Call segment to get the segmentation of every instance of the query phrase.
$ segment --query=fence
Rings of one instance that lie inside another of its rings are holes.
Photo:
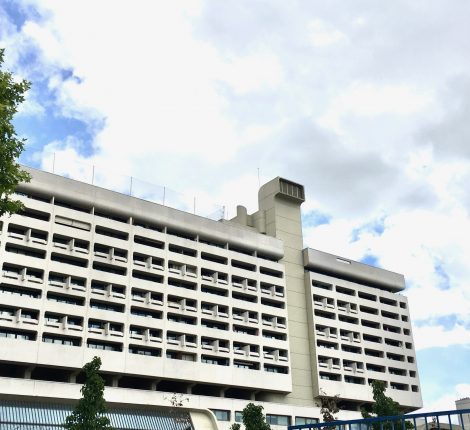
[[[289,426],[289,430],[301,429],[342,430],[407,430],[411,429],[416,430],[442,430],[446,429],[451,430],[456,430],[455,422],[458,422],[462,430],[470,430],[469,419],[470,409],[457,410],[411,414],[399,416],[390,416],[361,419],[328,422]]]
[[[179,192],[167,187],[144,181],[140,179],[113,171],[111,167],[102,167],[80,162],[75,160],[72,162],[66,158],[62,158],[54,153],[49,166],[43,166],[46,171],[82,182],[87,183],[134,197],[138,198],[215,220],[225,219],[226,215],[225,206],[213,202],[209,197],[197,196]]]

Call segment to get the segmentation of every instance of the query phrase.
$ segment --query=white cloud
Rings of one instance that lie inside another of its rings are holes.
[[[429,88],[416,88],[401,84],[396,85],[384,84],[378,84],[367,82],[354,82],[351,86],[342,90],[340,94],[330,102],[330,105],[326,111],[319,120],[321,124],[342,131],[342,123],[345,116],[368,116],[372,117],[387,114],[403,116],[415,114],[431,107],[434,100],[434,96]]]
[[[257,168],[261,170],[261,182],[280,175],[306,184],[308,207],[333,215],[330,223],[306,230],[306,245],[355,259],[374,254],[383,267],[406,274],[412,318],[420,323],[414,334],[419,348],[468,342],[469,288],[470,271],[466,258],[470,253],[470,196],[467,186],[470,169],[468,146],[468,106],[470,58],[467,54],[470,29],[466,20],[470,6],[464,1],[450,7],[444,2],[412,5],[396,1],[385,10],[372,0],[351,9],[340,2],[229,1],[159,2],[27,0],[42,16],[30,18],[20,31],[2,21],[0,32],[9,52],[10,64],[18,64],[25,52],[35,51],[39,58],[18,69],[21,75],[47,78],[56,115],[82,120],[92,128],[100,122],[86,146],[78,138],[44,139],[39,152],[44,167],[49,169],[55,151],[57,167],[62,159],[63,171],[86,180],[92,164],[108,174],[101,180],[124,187],[132,176],[228,205],[232,216],[236,202],[256,208]],[[352,242],[353,232],[379,219],[383,220],[383,233],[363,228]],[[445,328],[437,319],[455,314],[460,322],[453,328]],[[40,114],[42,104],[33,101],[23,109]],[[71,70],[72,76],[63,77],[61,69]]]
[[[445,330],[441,325],[432,325],[420,327],[415,327],[413,330],[413,334],[415,341],[415,348],[419,350],[436,347],[439,348],[445,348],[452,345],[470,345],[470,329],[466,328],[462,324],[458,324],[451,329]]]
[[[426,412],[455,410],[455,401],[466,397],[470,397],[470,384],[466,383],[454,385],[452,392],[443,394],[442,396],[436,399],[428,404],[423,408],[416,412],[417,413]]]
[[[310,31],[309,38],[313,46],[318,47],[328,47],[332,45],[336,44],[340,42],[344,42],[348,39],[344,33],[317,19],[315,19],[310,23],[309,28]]]

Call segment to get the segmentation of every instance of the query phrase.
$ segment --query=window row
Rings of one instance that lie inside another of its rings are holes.
[[[179,313],[166,312],[166,316],[162,311],[159,311],[131,306],[130,311],[130,315],[159,320],[165,319],[169,321],[182,324],[198,326],[225,331],[232,331],[238,333],[259,336],[260,332],[259,327],[247,326],[245,321],[232,323],[186,315]],[[21,321],[33,324],[39,324],[39,310],[35,309],[26,309],[18,307],[6,306],[2,305],[0,308],[0,319],[12,321]],[[90,308],[93,309],[124,313],[125,307],[108,301],[101,301],[90,299]],[[262,314],[262,324],[274,330],[281,329],[285,331],[286,327],[284,318],[266,314]],[[64,304],[83,305],[85,299],[69,296],[65,296],[52,293],[48,293],[46,298],[50,301]],[[263,336],[279,340],[285,340],[287,334],[269,330],[262,330]],[[78,328],[82,328],[83,318],[78,316],[74,325]],[[47,326],[47,317],[48,313],[46,312],[45,317]]]
[[[316,346],[319,348],[333,350],[342,350],[340,351],[356,354],[363,354],[367,356],[382,358],[388,358],[386,359],[402,362],[414,363],[415,361],[414,356],[407,356],[407,355],[388,352],[384,352],[383,350],[377,350],[369,348],[363,348],[359,346],[355,346],[347,344],[340,344],[333,342],[322,340],[317,340]]]
[[[92,207],[83,208],[74,202],[66,202],[50,197],[40,197],[39,199],[59,206],[85,213],[93,214],[96,217],[113,220],[128,225],[132,223],[135,226],[200,243],[219,249],[223,249],[249,256],[270,261],[277,262],[278,258],[272,255],[260,252],[250,248],[219,241],[190,232],[168,227],[162,224],[156,224],[134,218],[130,219],[121,215],[111,213]],[[45,221],[50,221],[50,213],[26,207],[19,215]],[[90,224],[76,220],[63,217],[56,216],[56,223],[68,225],[75,228],[86,230],[90,230]],[[128,240],[129,234],[120,230],[101,227],[107,229],[96,233],[106,235],[123,240]],[[18,194],[38,200],[38,198],[31,197],[31,194],[17,193]]]
[[[362,291],[357,291],[353,289],[337,285],[321,282],[315,280],[311,282],[313,288],[322,290],[335,291],[340,294],[358,298],[372,302],[377,302],[394,307],[399,307],[403,309],[407,309],[407,305],[406,302],[397,297],[397,299],[393,299],[385,297],[371,293],[367,293]]]
[[[388,366],[379,365],[366,362],[365,367],[363,362],[320,355],[317,358],[319,367],[322,368],[334,369],[338,370],[342,367],[346,371],[352,371],[363,374],[364,370],[382,373],[387,373],[395,375],[406,376],[416,378],[416,370],[410,370]]]
[[[324,380],[335,381],[342,381],[353,384],[366,385],[366,378],[358,376],[343,375],[335,373],[325,372],[321,371],[319,374],[320,379]],[[417,392],[419,391],[418,385],[411,385],[397,382],[391,382],[383,381],[387,387],[391,388],[392,390],[409,391]],[[367,379],[367,382],[370,386],[375,379]]]
[[[355,317],[348,314],[344,315],[317,309],[314,309],[314,316],[326,319],[333,320],[331,321],[337,320],[342,322],[356,325],[360,325],[371,328],[379,330],[381,329],[387,331],[398,333],[402,333],[402,328],[393,324],[392,319],[396,319],[386,315],[382,313],[380,317],[388,318],[389,324],[383,323],[376,321],[363,318],[363,315]],[[408,317],[402,314],[401,319],[402,322],[408,322]],[[403,332],[407,331],[409,334],[409,329],[403,329]]]
[[[270,414],[266,414],[265,418],[267,423],[271,425],[288,426],[292,424],[292,417],[287,415]],[[229,410],[211,409],[215,416],[217,420],[223,422],[227,422],[232,420],[231,416],[231,412]],[[294,422],[295,425],[315,424],[319,422],[319,418],[309,417],[304,417],[296,416]],[[235,411],[234,416],[234,421],[238,423],[243,423],[243,415],[242,411]]]
[[[376,307],[372,307],[363,305],[357,305],[356,303],[352,303],[340,300],[334,300],[333,298],[329,298],[317,295],[313,295],[314,305],[322,309],[328,309],[326,310],[316,310],[320,316],[324,316],[325,318],[336,319],[335,313],[327,311],[330,309],[336,309],[347,313],[348,314],[360,314],[358,313],[380,316],[385,318],[407,322],[408,320],[408,315],[401,314],[385,310],[381,310]]]
[[[339,329],[339,335],[340,339],[355,343],[360,343],[362,339],[364,341],[383,344],[391,346],[409,349],[413,349],[413,346],[411,342],[402,342],[404,341],[390,338],[386,338],[381,336],[376,336],[365,333],[361,334],[357,332],[344,329]],[[338,339],[338,328],[316,324],[315,327],[317,337],[328,339]]]
[[[200,287],[197,283],[170,277],[166,279],[166,285],[173,287],[210,294],[222,297],[231,297],[237,300],[264,305],[280,309],[285,309],[285,304],[284,299],[273,293],[277,287],[266,284],[262,284],[261,289],[261,297],[257,292],[245,291],[230,291],[226,288],[212,285],[208,285],[202,284]],[[44,270],[18,266],[10,263],[4,263],[2,273],[3,277],[13,279],[35,283],[42,284],[44,277]],[[54,272],[50,272],[48,276],[48,284],[57,287],[74,290],[82,292],[86,292],[87,278],[75,276]],[[111,284],[101,281],[91,280],[91,291],[94,293],[120,298],[125,298],[126,288],[124,285]],[[160,285],[165,285],[163,276],[134,270],[131,276],[136,280],[141,280],[159,284]],[[99,270],[103,268],[103,266],[98,265],[94,267]],[[133,292],[138,290],[147,291],[143,289],[133,288]]]
[[[201,354],[199,358],[197,353],[190,353],[177,350],[166,349],[165,354],[165,358],[187,361],[198,362],[222,366],[232,366],[236,368],[240,368],[254,370],[263,370],[267,372],[289,374],[289,369],[288,365],[269,364],[262,364],[256,361],[247,361],[242,359],[226,357],[222,357],[215,355]],[[106,341],[90,338],[84,340],[80,337],[68,336],[60,335],[46,332],[42,334],[42,342],[54,344],[80,347],[84,341],[89,348],[109,351],[122,352],[125,350],[125,346],[122,342]],[[36,332],[5,328],[0,327],[0,337],[31,341],[35,341],[37,337]],[[127,349],[129,353],[140,355],[144,355],[158,357],[162,357],[163,350],[161,348],[146,346],[135,344],[129,344]]]

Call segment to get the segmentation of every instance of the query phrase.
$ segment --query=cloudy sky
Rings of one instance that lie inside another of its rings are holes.
[[[55,157],[55,171],[87,179],[93,166],[112,182],[132,175],[138,185],[158,184],[226,206],[230,217],[237,202],[255,210],[257,185],[279,175],[306,185],[307,198],[303,208],[305,245],[403,273],[406,277],[424,401],[426,409],[451,409],[455,399],[470,395],[470,93],[470,3],[465,0],[410,0],[406,1],[348,0],[238,0],[182,1],[0,0],[0,45],[6,48],[6,67],[34,84],[16,120],[17,131],[29,141],[21,162],[50,171]]]

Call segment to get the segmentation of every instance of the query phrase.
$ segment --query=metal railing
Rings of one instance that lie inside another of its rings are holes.
[[[210,196],[197,196],[187,193],[183,193],[162,185],[151,183],[115,170],[112,166],[99,166],[62,157],[58,154],[53,153],[50,165],[45,165],[40,169],[45,171],[81,182],[86,183],[134,197],[145,200],[214,220],[228,219],[225,206],[214,202]]]
[[[342,430],[415,430],[419,429],[426,430],[452,430],[456,430],[456,420],[462,430],[470,430],[468,423],[470,420],[470,409],[432,412],[412,414],[396,416],[386,416],[362,419],[346,420],[298,425],[288,426],[289,430],[303,429]],[[465,415],[469,416],[464,419]],[[464,424],[467,423],[467,428]]]

